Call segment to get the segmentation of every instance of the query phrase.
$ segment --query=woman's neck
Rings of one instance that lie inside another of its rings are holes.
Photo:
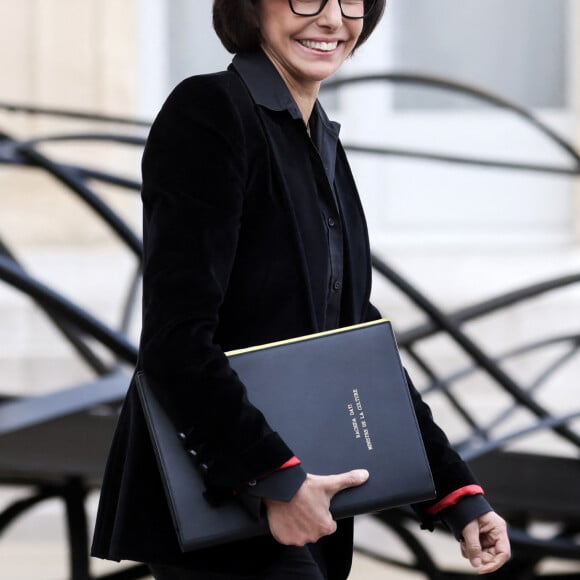
[[[297,105],[302,115],[305,124],[307,128],[311,114],[318,96],[321,83],[318,81],[298,80],[291,75],[269,54],[267,50],[264,51],[280,75]]]
[[[304,122],[308,127],[309,120],[311,116],[315,103],[318,97],[320,83],[315,83],[315,85],[311,87],[305,87],[302,85],[297,86],[292,84],[289,80],[283,77],[289,90],[297,105],[302,115]]]

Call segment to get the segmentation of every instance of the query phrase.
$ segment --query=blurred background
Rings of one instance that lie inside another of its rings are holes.
[[[519,115],[470,96],[416,84],[390,81],[357,84],[322,93],[322,99],[330,117],[342,123],[341,137],[345,144],[477,159],[480,164],[442,162],[400,154],[382,155],[352,150],[349,156],[367,215],[373,251],[446,312],[539,282],[580,272],[580,188],[577,159]],[[210,0],[0,0],[0,132],[22,143],[45,135],[102,132],[102,124],[83,119],[32,114],[11,105],[64,109],[151,120],[173,86],[186,76],[223,69],[231,59],[212,32]],[[384,19],[372,37],[344,67],[339,77],[398,72],[442,77],[485,90],[524,108],[578,150],[580,146],[580,5],[574,0],[389,0]],[[0,164],[0,237],[35,276],[113,328],[123,315],[124,294],[135,273],[135,259],[88,208],[45,171],[10,163]],[[0,395],[9,398],[44,394],[90,380],[94,375],[28,297],[0,281]],[[54,500],[37,507],[0,535],[0,576],[12,579],[65,578],[67,567],[62,507]],[[492,356],[551,333],[577,334],[580,320],[580,287],[576,283],[468,327],[482,349]],[[141,147],[86,140],[41,143],[38,150],[56,160],[107,171],[138,182]],[[381,276],[377,274],[372,299],[402,333],[425,322],[425,313]],[[139,195],[118,186],[95,181],[91,186],[138,233],[140,229]],[[555,412],[578,409],[578,360],[558,374],[545,397]],[[462,366],[466,357],[444,336],[431,339],[428,346],[435,367],[444,373]],[[494,411],[505,393],[490,391],[490,381],[483,375],[471,381],[469,396],[476,410]],[[465,431],[449,401],[435,395],[429,402],[452,438],[461,438]],[[520,377],[532,376],[542,356],[509,361],[506,368]],[[556,441],[544,436],[523,442],[521,448],[566,453]],[[354,572],[361,578],[386,577],[383,569],[359,556]],[[148,129],[109,123],[107,130],[144,138]],[[0,487],[0,509],[23,492],[17,485]],[[138,303],[125,331],[134,344],[139,336]],[[405,360],[421,384],[426,373],[411,355]],[[381,542],[370,522],[361,522],[360,535]],[[526,416],[514,416],[504,432],[525,424]],[[485,161],[500,161],[516,168],[485,167]],[[533,164],[560,170],[525,170],[520,166]],[[94,493],[89,499],[90,518],[94,510]]]

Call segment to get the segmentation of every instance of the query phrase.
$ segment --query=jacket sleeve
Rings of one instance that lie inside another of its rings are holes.
[[[160,399],[173,417],[177,427],[187,435],[187,445],[195,449],[201,461],[207,465],[207,485],[215,490],[231,490],[276,469],[294,455],[247,398],[244,386],[230,367],[226,356],[214,338],[236,251],[244,198],[247,164],[242,123],[229,91],[227,75],[190,78],[178,86],[166,101],[152,127],[142,161],[144,225],[143,320],[139,363]]]
[[[434,480],[436,492],[436,497],[432,500],[413,505],[414,509],[422,521],[425,528],[432,529],[435,520],[443,520],[452,530],[457,537],[465,525],[474,518],[493,509],[477,490],[482,491],[476,479],[468,466],[451,446],[446,435],[434,420],[431,410],[415,387],[409,375],[405,369],[406,378]],[[370,302],[366,314],[367,322],[381,318],[380,311]],[[439,505],[444,504],[446,499],[457,495],[456,500],[443,509],[437,509]]]
[[[430,409],[414,386],[407,372],[407,380],[432,473],[436,491],[436,497],[432,500],[413,505],[414,510],[422,521],[422,526],[428,529],[432,529],[435,521],[442,520],[449,526],[458,538],[465,525],[474,518],[493,509],[483,497],[483,490],[467,464],[451,446],[446,435],[434,420]],[[445,504],[447,498],[457,497],[449,506],[441,510],[432,509]]]

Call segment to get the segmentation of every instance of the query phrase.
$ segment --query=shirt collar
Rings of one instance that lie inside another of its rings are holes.
[[[240,53],[235,56],[231,66],[240,76],[247,87],[254,101],[258,105],[274,111],[287,111],[293,119],[302,120],[302,115],[288,88],[276,69],[267,56],[261,50],[254,52]],[[328,180],[332,184],[334,180],[337,144],[339,136],[340,124],[329,119],[319,101],[317,100],[313,109],[312,137],[321,157]]]
[[[294,119],[302,119],[301,113],[282,78],[266,55],[261,51],[246,53],[240,53],[235,56],[231,65],[241,77],[248,89],[254,101],[259,105],[274,111],[288,111]]]

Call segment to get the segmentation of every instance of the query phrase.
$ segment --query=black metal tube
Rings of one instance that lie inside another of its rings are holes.
[[[447,316],[418,290],[376,256],[373,256],[373,266],[396,286],[431,319],[435,325],[446,332],[467,354],[517,401],[537,416],[541,418],[549,417],[550,413],[545,408],[532,398],[526,394],[524,390],[488,356]],[[565,426],[558,425],[554,427],[554,431],[580,448],[580,436]]]
[[[35,301],[41,302],[53,312],[62,319],[68,321],[76,327],[98,340],[124,361],[134,365],[137,360],[137,348],[128,342],[126,338],[108,327],[79,307],[18,268],[12,261],[4,256],[0,256],[0,278],[23,292]]]

